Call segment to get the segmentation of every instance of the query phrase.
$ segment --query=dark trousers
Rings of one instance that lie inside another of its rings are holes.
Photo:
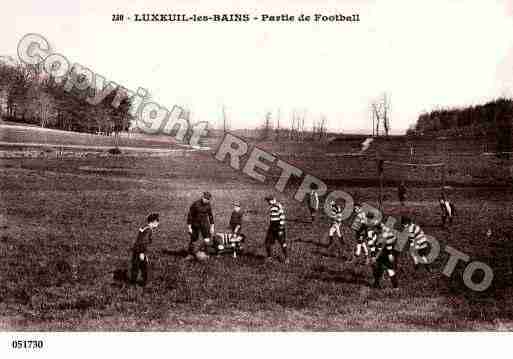
[[[202,225],[192,225],[192,232],[190,235],[190,241],[188,250],[190,254],[194,254],[205,249],[204,242],[200,239],[210,238],[210,225],[204,224]]]
[[[308,208],[310,213],[311,219],[312,221],[316,221],[315,220],[317,213],[318,209],[316,208],[310,207]]]
[[[394,259],[392,262],[388,257],[388,253],[383,253],[378,256],[373,267],[374,287],[378,287],[381,279],[385,271],[390,269],[396,272],[397,264],[396,266],[397,255],[393,254]],[[398,288],[397,273],[390,277],[393,288]]]
[[[447,219],[449,223],[449,225],[451,225],[453,220],[453,216],[451,215],[450,217],[448,214],[444,213],[443,215],[442,213],[442,226],[445,226],[446,224]]]
[[[136,284],[139,273],[140,271],[142,278],[141,284],[144,286],[146,285],[148,278],[148,260],[146,254],[144,254],[144,260],[140,260],[140,252],[133,252],[132,257],[131,263],[130,280],[132,284]]]
[[[272,253],[272,247],[275,242],[279,242],[284,255],[287,259],[287,253],[286,234],[285,229],[280,227],[279,225],[271,224],[268,229],[265,241],[265,245],[267,257],[271,257]]]

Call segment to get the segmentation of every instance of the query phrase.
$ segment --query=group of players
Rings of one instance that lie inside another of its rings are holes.
[[[244,213],[239,202],[235,202],[230,219],[230,232],[216,234],[211,204],[212,195],[208,192],[204,192],[201,197],[191,205],[187,218],[187,227],[190,238],[186,260],[204,260],[213,254],[231,253],[235,257],[240,253],[245,237],[242,231]],[[374,279],[373,286],[378,288],[384,273],[388,274],[393,288],[398,288],[397,267],[396,232],[382,221],[378,221],[371,212],[364,211],[360,205],[355,205],[350,221],[350,225],[356,244],[354,254],[356,258],[365,258],[365,263],[372,266]],[[272,259],[272,246],[278,243],[281,249],[284,263],[289,264],[289,256],[286,231],[286,220],[284,207],[273,195],[264,197],[269,206],[269,225],[264,242],[267,261]],[[147,225],[139,230],[138,235],[132,250],[130,281],[135,284],[140,273],[143,287],[148,281],[148,260],[147,253],[154,229],[159,226],[159,214],[153,213],[147,217]],[[416,268],[422,265],[428,266],[429,244],[423,230],[408,217],[401,217],[401,229],[407,233],[410,246],[410,253]],[[336,236],[340,242],[344,242],[341,227],[343,223],[343,209],[334,201],[330,201],[330,222],[327,247],[331,246]],[[319,208],[319,196],[314,186],[307,196],[307,202],[313,224]],[[454,207],[443,195],[440,200],[444,225],[447,218],[451,221],[454,213]]]

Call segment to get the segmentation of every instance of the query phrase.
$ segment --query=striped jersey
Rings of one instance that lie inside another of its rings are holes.
[[[342,217],[343,212],[340,206],[339,206],[335,203],[334,202],[331,206],[332,215],[331,217],[334,223],[342,223],[343,217],[343,215]]]
[[[371,229],[367,231],[366,236],[367,245],[369,250],[370,255],[374,257],[376,255],[378,243],[378,235],[376,231],[372,229]]]
[[[443,215],[449,217],[453,217],[454,213],[454,207],[450,201],[442,199],[440,199],[440,204]]]
[[[243,237],[237,234],[229,233],[217,233],[214,239],[215,239],[216,244],[226,246],[234,245],[238,243],[241,243]]]
[[[367,243],[371,254],[375,254],[381,249],[387,253],[392,253],[397,240],[395,233],[388,226],[383,226],[381,234],[380,233],[381,238],[373,231],[368,231],[368,242]],[[373,233],[369,236],[369,232]]]
[[[319,207],[319,197],[317,192],[315,191],[313,191],[308,194],[308,207],[311,209],[315,209],[316,211]]]
[[[407,233],[411,244],[414,248],[415,249],[423,249],[428,247],[428,242],[426,237],[424,233],[419,226],[413,223],[407,227]]]
[[[275,202],[275,203],[270,205],[270,223],[275,225],[278,224],[282,229],[285,225],[285,212],[283,207],[279,202]]]
[[[366,215],[364,211],[360,211],[362,212],[356,214],[351,225],[352,230],[356,231],[357,232],[361,230],[363,226],[367,224],[367,220]]]

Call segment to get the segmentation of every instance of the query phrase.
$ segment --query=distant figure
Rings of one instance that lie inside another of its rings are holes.
[[[444,192],[442,192],[440,196],[439,202],[441,209],[442,223],[442,227],[445,227],[446,222],[448,221],[450,226],[452,224],[454,216],[455,216],[455,207],[446,196]]]
[[[307,198],[307,204],[310,214],[311,218],[311,222],[314,223],[316,218],[316,215],[318,211],[319,207],[319,196],[317,192],[318,186],[314,183],[312,183],[310,187],[311,191],[308,193]]]
[[[137,238],[132,249],[132,254],[130,276],[130,283],[136,285],[139,274],[141,272],[142,280],[141,285],[144,286],[147,284],[148,274],[148,247],[152,240],[153,231],[159,226],[159,214],[153,213],[147,217],[147,225],[139,229]]]
[[[401,181],[397,189],[398,193],[398,198],[401,205],[403,207],[406,199],[407,189],[405,185],[404,181]]]

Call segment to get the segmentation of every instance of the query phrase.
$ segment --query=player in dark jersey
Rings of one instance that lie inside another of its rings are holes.
[[[148,248],[152,241],[152,237],[153,231],[159,226],[159,214],[153,213],[147,217],[147,225],[139,229],[137,237],[132,250],[132,255],[130,275],[130,281],[132,284],[136,284],[140,272],[142,279],[141,285],[144,286],[147,284],[148,276]]]
[[[205,252],[205,244],[209,244],[211,235],[214,235],[214,219],[210,202],[213,196],[208,192],[204,192],[201,198],[192,204],[189,210],[187,218],[188,231],[190,235],[190,241],[188,249],[189,253],[187,259],[192,259],[204,256]],[[201,235],[203,241],[199,240]]]
[[[240,202],[237,201],[233,203],[234,207],[230,218],[230,222],[229,225],[231,230],[233,234],[237,234],[241,233],[242,225],[242,224],[244,213],[241,208]]]

